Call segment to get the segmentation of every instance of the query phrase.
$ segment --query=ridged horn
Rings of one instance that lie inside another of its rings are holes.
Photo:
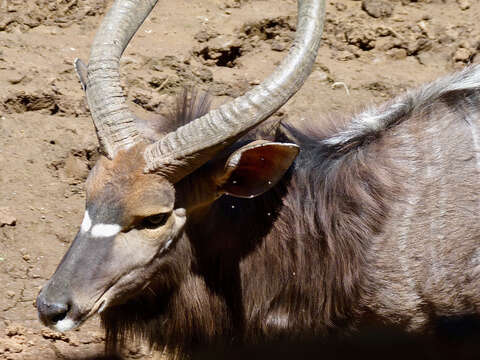
[[[288,101],[302,86],[311,71],[319,48],[323,27],[325,11],[325,0],[300,0],[298,4],[298,16],[296,38],[288,54],[274,72],[261,84],[239,97],[166,135],[156,142],[147,147],[144,154],[146,162],[146,172],[157,172],[165,176],[174,183],[190,173],[210,159],[215,153],[233,142],[248,131],[261,123]]]
[[[125,97],[120,85],[119,68],[119,61],[124,50],[133,36],[157,2],[157,0],[117,0],[105,17],[96,35],[92,47],[88,67],[86,90],[87,100],[101,146],[104,152],[111,159],[119,149],[131,147],[142,139],[135,125],[135,117],[127,106]]]

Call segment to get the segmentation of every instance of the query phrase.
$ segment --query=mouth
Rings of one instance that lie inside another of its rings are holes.
[[[106,290],[99,298],[94,304],[90,311],[84,315],[82,315],[77,318],[72,318],[72,314],[68,314],[65,318],[61,319],[54,323],[46,324],[51,329],[62,333],[76,329],[92,316],[96,314],[100,314],[106,309],[108,304],[108,300],[106,294],[109,289]]]
[[[55,330],[63,333],[64,332],[72,330],[78,327],[81,323],[73,320],[67,317],[63,319],[56,322],[56,323],[49,326],[52,330]]]

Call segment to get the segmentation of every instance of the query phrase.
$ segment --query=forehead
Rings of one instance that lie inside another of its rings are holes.
[[[87,209],[90,215],[105,223],[124,223],[129,221],[129,217],[136,216],[148,216],[159,212],[168,211],[173,208],[174,196],[173,186],[163,177],[153,174],[144,174],[145,163],[142,152],[135,149],[127,151],[121,151],[111,160],[104,157],[100,158],[90,173],[86,183]]]

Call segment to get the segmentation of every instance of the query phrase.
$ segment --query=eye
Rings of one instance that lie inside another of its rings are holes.
[[[162,214],[157,214],[144,218],[142,222],[142,226],[149,229],[156,228],[164,224],[168,218],[169,213],[160,213]]]

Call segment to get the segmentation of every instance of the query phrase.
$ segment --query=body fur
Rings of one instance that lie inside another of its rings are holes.
[[[107,309],[101,316],[107,332],[107,347],[112,349],[131,336],[145,339],[156,347],[187,350],[206,345],[242,344],[308,336],[345,334],[368,324],[382,324],[414,331],[433,331],[437,318],[478,314],[480,310],[480,228],[479,224],[480,204],[480,67],[471,67],[461,72],[400,96],[388,103],[368,110],[350,119],[335,119],[326,131],[325,121],[286,122],[274,133],[274,140],[294,142],[301,147],[301,152],[287,174],[273,189],[255,199],[239,199],[224,195],[209,206],[189,214],[184,235],[166,255],[164,265],[154,282],[139,295],[125,304]],[[184,97],[182,123],[197,117],[204,111],[185,111],[197,103]],[[188,191],[193,173],[176,185],[177,190]]]

